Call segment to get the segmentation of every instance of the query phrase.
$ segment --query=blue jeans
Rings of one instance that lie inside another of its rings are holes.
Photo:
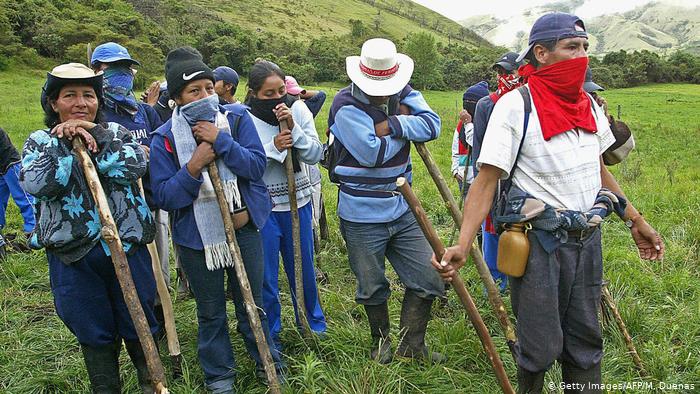
[[[365,305],[378,305],[387,301],[390,295],[390,286],[385,274],[385,257],[388,259],[404,285],[422,298],[431,299],[444,294],[444,283],[430,263],[432,250],[411,212],[407,212],[394,221],[386,223],[358,223],[340,219],[340,231],[346,243],[350,265],[357,279],[356,302]]]
[[[13,199],[20,210],[24,223],[23,231],[26,233],[31,232],[35,226],[35,217],[32,205],[34,201],[33,197],[24,191],[19,183],[20,163],[17,163],[10,166],[5,174],[0,177],[0,231],[6,226],[6,210],[10,195],[12,195]]]
[[[127,341],[137,341],[138,337],[124,300],[111,258],[106,255],[102,246],[99,242],[82,259],[70,264],[65,264],[49,251],[47,251],[51,287],[57,314],[64,323],[77,338],[80,343],[90,346],[101,346],[113,343],[120,337]],[[153,311],[156,288],[149,252],[145,246],[134,245],[133,253],[127,255],[129,267],[139,299],[152,334],[158,331],[158,325]]]
[[[226,297],[224,276],[226,272],[229,287],[233,292],[235,311],[238,324],[237,329],[243,337],[246,348],[258,367],[262,367],[262,362],[244,305],[241,291],[236,276],[234,268],[230,267],[209,271],[206,266],[204,251],[192,249],[177,245],[178,254],[182,268],[185,272],[196,302],[198,322],[198,355],[201,367],[205,375],[205,381],[208,389],[215,392],[221,390],[231,389],[235,381],[235,361],[229,336],[226,309]],[[262,305],[262,295],[263,267],[261,237],[255,226],[251,223],[235,231],[255,303],[258,307]],[[271,342],[265,313],[259,308],[260,319],[274,362],[279,365],[280,359]]]
[[[326,99],[326,92],[322,91],[317,92],[319,93],[304,101],[311,112],[314,118],[318,115]]]
[[[297,325],[300,325],[297,306],[295,283],[295,274],[291,216],[291,211],[283,212],[277,212],[273,211],[264,226],[262,232],[265,265],[264,272],[263,299],[265,312],[267,313],[270,333],[278,350],[282,350],[279,335],[281,328],[281,307],[279,296],[278,276],[279,272],[279,256],[281,251],[285,272],[290,286]],[[314,252],[312,224],[312,203],[310,202],[298,209],[300,221],[300,233],[304,298],[308,323],[313,332],[326,332],[326,321],[320,305],[316,281],[314,263]]]
[[[497,260],[499,236],[498,234],[492,234],[486,231],[485,222],[482,225],[482,237],[483,235],[482,250],[483,256],[486,263],[495,282],[499,285],[500,291],[505,291],[507,286],[507,276],[499,271],[497,267]]]

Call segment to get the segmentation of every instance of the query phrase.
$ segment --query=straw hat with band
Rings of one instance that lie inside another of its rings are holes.
[[[375,38],[367,41],[363,44],[360,56],[350,56],[346,58],[346,72],[352,82],[366,94],[370,96],[391,96],[400,92],[409,82],[414,69],[414,61],[406,55],[397,52],[395,44],[387,39]]]

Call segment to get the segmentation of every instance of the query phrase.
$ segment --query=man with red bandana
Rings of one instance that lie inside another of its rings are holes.
[[[520,74],[525,80],[525,91],[510,92],[498,99],[491,116],[477,164],[479,171],[465,202],[465,213],[458,244],[447,249],[440,262],[433,255],[433,264],[445,281],[450,281],[465,262],[468,249],[480,224],[489,211],[499,179],[512,179],[508,201],[515,192],[526,201],[542,208],[561,227],[553,228],[535,212],[528,222],[534,227],[527,234],[530,246],[524,276],[511,279],[512,303],[517,320],[518,393],[538,393],[542,391],[545,373],[557,359],[561,364],[563,382],[569,387],[583,388],[583,392],[602,392],[596,385],[601,383],[602,338],[597,313],[601,293],[602,271],[601,233],[598,223],[613,210],[619,213],[629,229],[642,259],[661,260],[665,251],[663,241],[630,202],[625,205],[624,193],[603,164],[601,154],[615,141],[602,109],[582,90],[588,59],[586,53],[588,42],[584,24],[577,16],[563,13],[552,13],[541,16],[531,28],[528,46],[517,59],[528,58],[529,64],[521,68]],[[589,216],[591,212],[601,212],[599,202],[605,198],[616,203],[613,209],[603,209],[605,214]],[[559,222],[562,218],[584,218],[583,223]],[[524,211],[530,207],[506,204],[506,209]]]

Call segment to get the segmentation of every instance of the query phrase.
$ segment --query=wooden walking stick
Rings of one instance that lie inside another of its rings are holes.
[[[157,290],[162,307],[169,354],[171,358],[173,369],[173,379],[182,376],[182,369],[181,364],[182,360],[180,346],[175,324],[172,300],[161,268],[158,250],[154,241],[147,245],[151,258],[152,267],[157,286]],[[144,196],[144,191],[141,179],[138,182],[141,195]]]
[[[161,394],[168,393],[163,366],[160,359],[137,293],[116,224],[113,218],[97,172],[91,158],[87,152],[83,142],[80,138],[73,138],[72,142],[73,148],[81,164],[89,187],[97,208],[102,226],[101,233],[109,248],[116,275],[127,307],[145,356],[148,369],[155,392]]]
[[[303,282],[303,271],[300,240],[300,224],[296,194],[296,187],[292,156],[293,148],[288,148],[284,162],[286,171],[292,226],[292,232],[294,256],[295,284],[295,291],[299,318],[301,323],[303,336],[311,338],[311,330],[307,318]],[[280,123],[280,132],[289,130],[288,124],[285,120]]]
[[[475,241],[470,248],[470,255],[482,281],[486,288],[489,301],[500,325],[507,342],[510,352],[515,360],[516,355],[515,344],[517,340],[514,328],[511,323],[498,289],[479,249]],[[423,160],[441,195],[448,207],[454,222],[461,227],[463,216],[456,202],[436,164],[429,151],[423,143],[414,143],[417,150]]]
[[[233,220],[229,210],[229,206],[225,196],[218,169],[215,162],[210,162],[207,167],[208,173],[216,194],[222,217],[227,240],[234,264],[234,268],[240,289],[242,294],[245,307],[256,342],[266,375],[271,393],[276,394],[281,393],[274,364],[261,322],[258,312],[258,308],[255,303],[250,285],[242,258],[239,246],[236,239]]]
[[[609,308],[613,315],[618,327],[622,334],[630,355],[636,367],[642,376],[648,376],[641,359],[637,351],[632,339],[620,314],[614,299],[607,286],[607,282],[604,281],[602,287],[602,303]]]
[[[457,273],[451,282],[462,303],[466,310],[468,316],[480,339],[485,352],[490,362],[503,393],[515,393],[512,387],[501,360],[496,350],[492,340],[473,300],[464,283]],[[420,202],[404,178],[400,177],[396,182],[397,187],[406,200],[418,223],[426,237],[438,259],[441,259],[445,251],[445,248],[422,207]]]

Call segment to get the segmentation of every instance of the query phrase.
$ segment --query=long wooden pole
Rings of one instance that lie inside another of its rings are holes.
[[[499,291],[484,260],[483,255],[474,241],[470,248],[470,255],[482,281],[486,288],[489,301],[500,325],[507,342],[510,352],[514,359],[516,354],[515,345],[517,339],[514,328],[512,326]],[[462,222],[463,216],[444,178],[438,168],[430,152],[423,143],[413,143],[425,164],[444,201],[447,205],[454,222],[457,226],[461,226]]]
[[[173,377],[176,378],[182,375],[181,360],[182,360],[180,346],[175,323],[173,306],[168,287],[161,268],[159,256],[155,241],[147,245],[151,259],[152,267],[157,287],[157,290],[162,307],[169,354],[173,364]],[[144,196],[144,191],[141,179],[139,179],[138,183],[141,195]]]
[[[235,236],[234,224],[224,192],[216,163],[213,162],[208,165],[207,170],[215,191],[222,216],[227,240],[234,264],[234,268],[243,299],[244,304],[256,342],[266,375],[271,393],[276,394],[281,393],[274,364],[264,332],[258,312],[258,308],[255,303],[250,285],[242,258],[241,252]]]
[[[458,274],[453,279],[452,284],[462,303],[466,310],[468,316],[480,339],[485,352],[490,362],[503,393],[515,393],[512,387],[501,360],[485,325],[471,296]],[[404,178],[401,177],[397,179],[396,185],[403,196],[406,200],[416,219],[438,259],[441,259],[445,251],[445,248],[422,207],[420,202]]]
[[[622,334],[630,355],[634,363],[642,376],[647,376],[647,373],[637,351],[632,339],[620,314],[613,297],[608,288],[606,282],[602,286],[602,299],[604,303],[611,311],[614,317],[618,327]]]
[[[155,391],[161,394],[168,393],[163,366],[160,359],[135,287],[126,255],[121,242],[116,224],[111,214],[109,206],[96,169],[80,138],[73,138],[72,142],[74,150],[82,166],[90,190],[97,207],[101,222],[103,226],[101,230],[102,238],[107,242],[115,268],[115,272],[130,316],[134,324],[138,338],[144,352],[148,369]]]
[[[294,256],[295,284],[295,288],[296,302],[303,335],[307,338],[311,338],[311,330],[308,322],[305,303],[305,299],[303,281],[303,271],[300,238],[300,222],[298,210],[298,204],[296,196],[296,185],[293,165],[292,148],[288,148],[284,162],[286,171],[292,226],[292,232]],[[289,130],[287,123],[288,122],[284,121],[280,123],[280,131]]]

